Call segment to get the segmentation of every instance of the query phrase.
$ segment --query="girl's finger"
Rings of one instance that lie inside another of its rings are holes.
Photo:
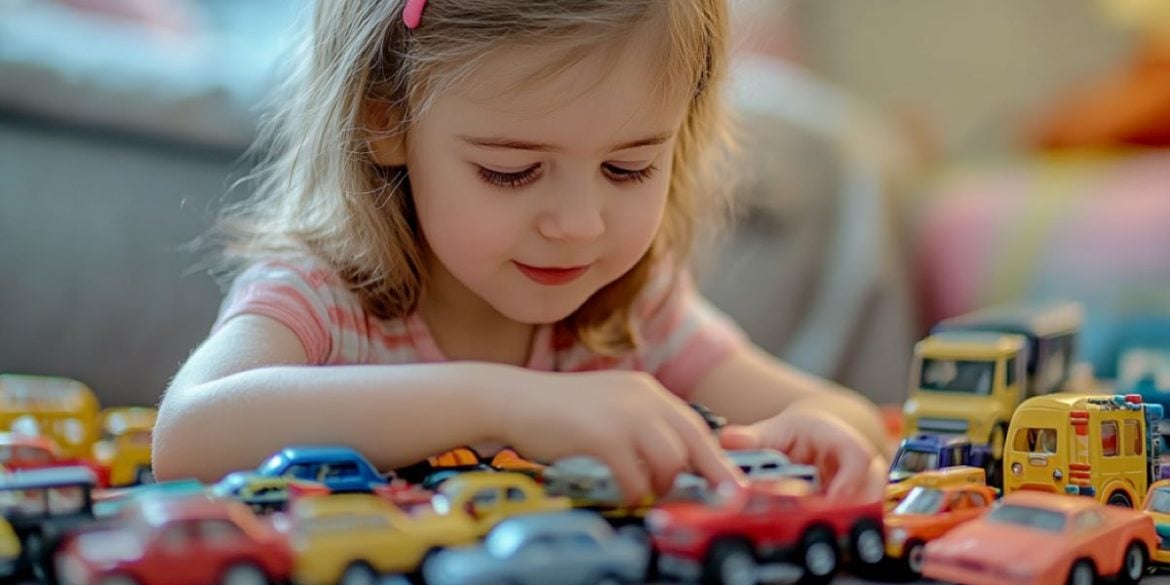
[[[624,504],[631,506],[637,506],[650,492],[650,481],[644,468],[638,463],[633,450],[623,449],[614,449],[599,455],[609,468],[614,480],[618,487]]]
[[[746,476],[726,457],[715,438],[706,427],[687,417],[682,417],[673,421],[672,427],[683,442],[687,452],[690,466],[699,474],[715,484],[723,482],[746,483]]]
[[[662,422],[655,422],[644,426],[639,430],[636,440],[636,449],[650,473],[655,494],[663,495],[670,491],[676,476],[687,469],[688,457],[686,447],[681,439],[669,426]]]
[[[758,429],[753,426],[733,425],[729,425],[720,430],[718,437],[723,448],[729,450],[735,450],[758,449],[763,447],[761,435]]]
[[[853,495],[863,493],[870,489],[871,472],[875,458],[866,451],[854,448],[838,448],[836,453],[837,467],[831,481],[828,492],[830,496],[839,495]]]

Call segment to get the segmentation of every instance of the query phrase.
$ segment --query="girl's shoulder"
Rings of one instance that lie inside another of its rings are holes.
[[[415,355],[404,319],[385,320],[377,318],[366,311],[358,295],[352,291],[337,269],[323,259],[307,254],[288,254],[255,260],[237,274],[223,301],[215,328],[238,315],[251,314],[271,318],[287,326],[301,341],[311,362],[317,364],[394,363],[415,361]]]
[[[325,260],[307,253],[300,254],[290,253],[270,256],[254,260],[237,273],[232,284],[233,288],[250,285],[257,283],[282,282],[292,285],[302,285],[312,290],[339,288],[346,290],[346,285],[335,268]]]

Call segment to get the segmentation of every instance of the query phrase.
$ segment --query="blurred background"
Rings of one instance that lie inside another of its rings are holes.
[[[734,231],[717,241],[695,267],[706,293],[764,347],[806,369],[858,389],[882,403],[904,399],[912,346],[938,319],[1001,301],[1067,299],[1084,302],[1088,313],[1081,354],[1098,376],[1115,377],[1119,353],[1130,344],[1170,348],[1170,155],[1170,3],[1166,0],[738,0],[733,104],[744,126],[739,164],[740,218]],[[0,0],[0,372],[63,375],[87,382],[105,405],[154,404],[186,355],[207,334],[222,293],[186,244],[209,227],[233,180],[248,168],[242,160],[302,2],[291,0]]]

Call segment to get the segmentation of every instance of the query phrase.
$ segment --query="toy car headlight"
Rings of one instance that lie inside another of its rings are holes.
[[[888,539],[892,545],[900,545],[905,542],[908,536],[908,532],[902,528],[896,528],[889,532]]]

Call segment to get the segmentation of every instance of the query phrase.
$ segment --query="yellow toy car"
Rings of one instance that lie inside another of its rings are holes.
[[[1163,479],[1152,484],[1145,499],[1144,513],[1151,517],[1154,523],[1159,542],[1158,548],[1150,553],[1152,563],[1163,566],[1170,565],[1170,480]]]
[[[142,407],[120,407],[104,409],[98,419],[103,437],[93,446],[93,457],[101,464],[109,468],[109,486],[114,487],[149,483],[153,483],[153,476],[151,470],[151,456],[152,434],[157,416],[157,409]]]
[[[295,496],[302,497],[330,494],[330,490],[323,484],[284,476],[271,477],[252,471],[237,471],[227,475],[209,490],[209,496],[218,499],[235,499],[244,503],[257,513],[266,513],[284,510]]]
[[[432,514],[407,515],[383,498],[369,494],[343,494],[294,500],[288,514],[275,520],[274,525],[288,534],[294,555],[293,581],[299,585],[333,585],[337,583],[374,583],[382,575],[390,573],[409,573],[417,570],[426,555],[440,548],[473,543],[477,536],[476,527],[462,515],[447,516]]]
[[[528,476],[511,472],[466,472],[453,477],[442,484],[432,502],[435,512],[444,515],[465,515],[476,525],[478,535],[484,535],[502,520],[512,516],[541,512],[568,510],[571,504],[569,498],[548,496],[540,486]]]
[[[982,468],[967,466],[956,466],[937,470],[922,472],[912,476],[900,482],[887,485],[884,509],[888,512],[894,509],[911,491],[915,487],[927,487],[940,489],[946,487],[967,484],[986,485],[986,471]]]
[[[19,561],[22,550],[22,546],[19,538],[10,523],[2,517],[0,517],[0,579],[4,579],[12,577],[16,572],[19,567]]]

